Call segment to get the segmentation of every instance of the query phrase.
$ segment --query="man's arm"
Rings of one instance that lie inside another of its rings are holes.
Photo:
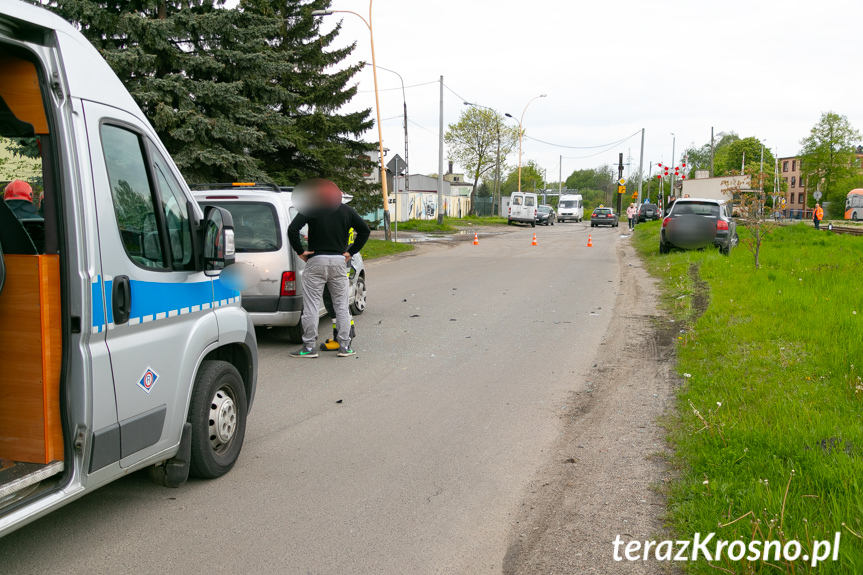
[[[305,250],[302,245],[300,237],[300,229],[308,222],[308,218],[301,214],[297,214],[292,221],[288,228],[287,237],[292,249],[299,255],[303,254]]]

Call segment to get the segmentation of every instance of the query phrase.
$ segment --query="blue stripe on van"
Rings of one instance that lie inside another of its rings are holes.
[[[92,321],[92,332],[97,333],[104,331],[105,327],[105,320],[102,293],[102,283],[101,276],[97,276],[91,283],[91,292],[92,312],[93,316]]]
[[[240,301],[240,292],[226,287],[219,280],[213,281],[178,283],[166,283],[131,280],[131,289],[132,309],[128,325],[133,325],[201,311]],[[101,291],[94,288],[93,292],[94,308],[93,326],[95,332],[104,329],[103,315],[96,315],[96,302],[101,310]],[[108,313],[108,327],[113,327],[112,296],[112,287],[113,281],[104,281],[105,286],[106,308],[101,314]]]

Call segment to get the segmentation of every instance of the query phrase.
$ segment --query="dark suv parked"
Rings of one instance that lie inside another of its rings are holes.
[[[731,204],[725,200],[689,198],[675,200],[668,214],[663,220],[660,231],[659,252],[663,254],[668,253],[672,248],[687,249],[700,249],[712,245],[717,246],[722,254],[729,255],[731,249],[738,244],[738,236],[736,232],[736,223],[731,216]]]
[[[659,207],[655,204],[646,203],[639,206],[637,218],[638,223],[660,219]]]

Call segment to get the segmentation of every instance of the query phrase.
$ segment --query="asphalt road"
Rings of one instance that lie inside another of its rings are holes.
[[[590,228],[588,224],[567,223],[547,228],[512,227],[493,237],[480,233],[478,247],[470,241],[423,247],[421,254],[368,263],[369,304],[366,313],[356,318],[355,358],[324,354],[318,359],[292,359],[286,354],[294,347],[261,335],[259,387],[240,460],[232,472],[217,481],[191,481],[176,491],[156,486],[141,472],[116,482],[0,540],[0,574],[148,574],[152,573],[367,574],[500,573],[513,521],[530,481],[560,432],[559,413],[572,393],[584,389],[584,376],[597,353],[612,314],[620,271],[614,246],[627,228]],[[330,334],[329,319],[321,322],[322,339]],[[591,232],[594,248],[585,247]],[[539,245],[530,245],[535,231]]]

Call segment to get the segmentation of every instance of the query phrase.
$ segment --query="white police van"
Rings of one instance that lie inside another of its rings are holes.
[[[18,1],[0,0],[0,136],[39,147],[34,198],[40,205],[37,216],[19,219],[0,201],[0,536],[113,480],[147,466],[159,482],[175,487],[190,475],[213,478],[230,471],[242,448],[247,414],[254,398],[257,369],[257,344],[249,315],[241,308],[239,286],[228,278],[233,257],[232,219],[227,211],[212,207],[203,213],[143,113],[97,51],[70,24],[45,10]]]

